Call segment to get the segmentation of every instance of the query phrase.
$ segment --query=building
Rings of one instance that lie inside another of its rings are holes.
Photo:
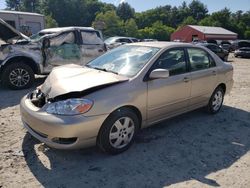
[[[199,40],[203,41],[214,40],[236,40],[238,36],[236,33],[232,32],[221,27],[215,27],[203,26],[191,25],[187,25],[174,32],[171,36],[171,41],[178,41],[187,42],[191,42],[195,40]]]
[[[14,11],[0,10],[0,18],[2,19],[13,27],[25,34],[28,35],[36,33],[45,28],[45,19],[44,15],[39,14],[35,13],[25,12]]]

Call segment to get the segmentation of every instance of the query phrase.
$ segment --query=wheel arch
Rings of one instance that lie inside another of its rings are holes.
[[[125,109],[131,110],[131,111],[135,113],[135,114],[138,118],[139,122],[139,128],[141,128],[142,120],[142,115],[139,109],[136,107],[132,105],[124,105],[120,107],[119,107],[112,111],[106,119],[107,119],[114,113],[120,110]]]
[[[221,87],[223,90],[225,94],[226,92],[226,84],[225,83],[221,83],[215,88]]]
[[[12,57],[5,61],[2,66],[1,69],[2,72],[5,68],[6,67],[11,64],[14,63],[22,62],[23,63],[30,67],[31,67],[32,71],[33,69],[34,74],[40,74],[40,70],[39,66],[32,58],[24,56],[14,56],[16,57]]]
[[[100,133],[100,132],[103,126],[103,125],[108,119],[112,114],[120,110],[124,109],[128,109],[134,112],[138,118],[139,122],[139,129],[141,129],[142,121],[142,115],[139,109],[136,107],[132,105],[125,105],[123,106],[122,106],[118,108],[117,108],[110,113],[106,118],[100,128],[98,132],[97,139],[98,141]]]

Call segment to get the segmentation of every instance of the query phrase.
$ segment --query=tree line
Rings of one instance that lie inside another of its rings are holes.
[[[185,25],[218,26],[230,30],[238,34],[238,38],[243,39],[250,39],[250,10],[245,12],[240,10],[235,12],[230,11],[230,9],[226,8],[216,12],[209,14],[207,6],[198,0],[194,0],[188,4],[184,1],[179,7],[169,5],[161,6],[142,12],[135,12],[134,8],[125,2],[118,5],[117,7],[112,4],[104,3],[98,0],[6,0],[6,9],[13,10],[33,12],[44,14],[46,19],[46,27],[81,26],[92,26],[103,31],[105,37],[118,35],[123,36],[128,36],[142,38],[151,38],[161,40],[169,40],[171,33]]]

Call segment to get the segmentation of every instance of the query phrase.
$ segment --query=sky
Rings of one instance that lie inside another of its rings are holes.
[[[159,6],[169,4],[167,5],[176,6],[180,6],[184,0],[102,0],[101,1],[109,3],[111,3],[117,6],[119,3],[123,2],[127,2],[138,12],[144,11]],[[236,12],[237,10],[241,10],[246,11],[250,10],[250,0],[199,0],[206,5],[210,13],[220,10],[226,7],[230,9],[232,12]],[[4,9],[5,7],[5,0],[0,0],[0,9]],[[185,0],[188,4],[189,3],[193,0]]]

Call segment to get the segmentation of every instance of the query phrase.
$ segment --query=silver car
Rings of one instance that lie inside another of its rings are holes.
[[[2,84],[13,89],[24,89],[32,86],[35,74],[42,75],[50,73],[53,67],[68,64],[73,64],[84,65],[107,51],[106,46],[102,40],[102,36],[101,32],[88,27],[72,27],[52,28],[43,30],[30,38],[25,36],[5,22],[0,17],[0,80]]]
[[[52,147],[62,149],[69,149],[92,146],[96,144],[103,150],[109,153],[116,154],[124,151],[129,148],[133,141],[137,132],[141,129],[177,115],[202,107],[206,107],[208,111],[213,114],[217,113],[222,106],[224,95],[230,92],[233,84],[233,68],[231,64],[223,62],[218,56],[206,48],[190,44],[163,42],[146,42],[144,43],[135,43],[121,46],[93,60],[85,66],[75,65],[67,65],[55,68],[48,77],[43,85],[33,92],[26,95],[21,101],[21,114],[24,125],[28,132],[41,141]]]

